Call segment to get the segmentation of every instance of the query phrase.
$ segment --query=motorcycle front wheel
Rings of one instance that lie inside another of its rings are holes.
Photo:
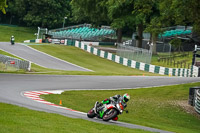
[[[93,109],[92,107],[92,109],[88,111],[87,116],[90,118],[94,118],[96,115]]]
[[[103,121],[108,121],[114,118],[118,115],[118,111],[116,109],[112,109],[107,112],[109,113],[106,113],[103,117]]]

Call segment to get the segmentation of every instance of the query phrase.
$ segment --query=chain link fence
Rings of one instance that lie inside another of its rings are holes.
[[[156,45],[156,51],[160,53],[164,53],[166,55],[170,55],[171,54],[171,50],[172,48],[171,44],[162,42],[157,42]]]
[[[116,54],[120,56],[128,59],[138,61],[136,62],[141,62],[149,64],[151,63],[152,53],[152,51],[150,50],[140,48],[129,45],[127,45],[128,43],[127,41],[125,45],[123,44],[117,44],[117,52]]]
[[[22,69],[27,70],[25,71],[30,71],[31,67],[31,62],[27,61],[25,61],[15,58],[4,55],[1,55],[0,53],[0,62],[1,62],[6,65],[7,68],[7,66],[16,68],[17,70]]]

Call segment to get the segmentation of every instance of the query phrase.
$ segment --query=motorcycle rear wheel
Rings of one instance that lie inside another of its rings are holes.
[[[114,118],[118,115],[118,111],[115,109],[111,109],[111,112],[109,114],[105,114],[103,117],[103,121],[108,121]]]
[[[96,115],[93,109],[92,107],[92,109],[88,111],[87,116],[90,118],[94,118]]]

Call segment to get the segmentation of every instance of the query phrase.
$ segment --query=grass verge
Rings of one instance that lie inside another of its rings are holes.
[[[23,60],[23,59],[20,58],[13,55],[2,50],[0,50],[0,54],[12,57]]]
[[[66,72],[66,71],[62,73],[64,74],[68,73],[69,74],[90,75],[150,75],[148,76],[155,75],[159,75],[157,74],[150,73],[148,72],[142,71],[128,67],[124,66],[120,64],[115,63],[106,59],[101,58],[92,54],[88,53],[83,50],[81,50],[78,48],[72,46],[56,45],[30,45],[31,47],[43,52],[69,62],[86,68],[95,71],[93,72]],[[53,71],[52,74],[54,74]]]
[[[168,62],[166,58],[165,62],[164,60],[158,61],[158,59],[161,55],[162,58],[162,55],[162,53],[158,53],[158,55],[153,55],[152,58],[151,64],[154,65],[166,67],[171,68],[184,68],[188,69],[188,66],[190,69],[192,62],[193,52],[185,52],[180,54],[178,52],[174,53],[175,55],[180,56],[182,54],[187,54],[187,56],[181,57],[175,57],[174,60],[170,60],[170,58]],[[180,61],[185,62],[185,65],[183,62],[181,67],[181,64],[177,64],[177,62],[182,62]],[[163,56],[164,57],[169,57],[165,55],[166,56]],[[173,55],[172,53],[171,58]],[[175,65],[174,63],[175,61]]]
[[[47,74],[66,75],[141,75],[148,75],[146,76],[159,75],[139,70],[124,66],[120,64],[115,63],[106,59],[104,59],[86,52],[75,47],[69,46],[59,45],[55,45],[51,44],[53,45],[29,45],[32,47],[38,50],[64,60],[77,65],[87,68],[94,71],[94,72],[71,71],[67,71],[51,69],[45,68],[40,66],[33,63],[32,62],[31,68],[31,72],[19,72],[22,73],[26,73],[31,74],[29,73],[38,74]],[[1,54],[17,58],[19,57],[17,57],[4,51],[0,50],[0,54]]]
[[[25,40],[35,39],[37,37],[33,34],[37,32],[37,29],[36,28],[20,27],[16,27],[4,26],[0,25],[0,41],[3,42],[9,42],[10,40],[10,38],[13,34],[15,37],[15,42],[23,42]]]
[[[30,110],[25,108],[7,104],[1,103],[0,104],[0,132],[3,133],[43,133],[41,132],[48,133],[79,133],[103,133],[107,132],[112,133],[121,133],[125,131],[128,133],[148,133],[147,131],[132,129],[125,128],[116,126],[107,125],[91,122],[85,120],[79,119],[74,119],[63,116],[56,114],[47,113],[36,111]]]
[[[59,104],[59,101],[62,100],[63,106],[67,107],[84,112],[87,112],[94,105],[95,101],[100,101],[116,94],[120,94],[129,93],[132,99],[128,102],[128,106],[129,114],[124,113],[124,114],[119,116],[119,120],[125,122],[142,125],[155,128],[182,133],[188,133],[190,132],[195,133],[199,133],[200,129],[199,122],[200,124],[200,118],[194,115],[196,112],[187,104],[189,88],[193,86],[200,86],[200,83],[191,83],[187,84],[168,86],[159,87],[125,90],[115,90],[117,91],[112,90],[86,91],[66,91],[59,95],[51,94],[53,95],[42,95],[41,97],[48,101],[53,102],[51,103]],[[190,114],[193,112],[194,111],[194,114]]]

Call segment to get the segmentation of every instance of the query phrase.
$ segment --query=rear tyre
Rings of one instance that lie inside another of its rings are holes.
[[[94,118],[96,115],[93,109],[92,107],[92,109],[88,111],[87,116],[90,118]]]
[[[110,114],[105,114],[103,117],[103,121],[108,121],[116,117],[117,117],[118,113],[118,111],[114,109],[112,109],[108,111],[109,113]]]

